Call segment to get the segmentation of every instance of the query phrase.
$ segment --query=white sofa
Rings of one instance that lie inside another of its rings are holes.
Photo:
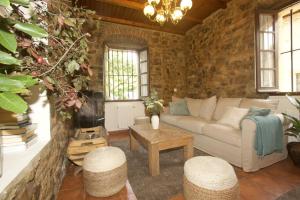
[[[206,120],[200,117],[188,116],[180,116],[172,115],[167,112],[161,114],[161,121],[178,127],[190,131],[194,136],[194,147],[207,153],[224,159],[236,166],[241,168],[246,172],[252,172],[273,164],[286,158],[287,156],[286,145],[287,141],[287,137],[283,134],[284,144],[284,149],[282,153],[275,153],[262,157],[258,157],[254,148],[256,129],[256,124],[252,121],[248,119],[242,120],[241,129],[235,129],[231,127],[217,123],[217,119],[223,114],[227,106],[234,106],[244,108],[249,108],[253,106],[263,108],[269,108],[274,112],[276,112],[276,108],[279,103],[272,100],[268,100],[239,98],[221,98],[217,103],[211,120]],[[275,114],[280,117],[283,123],[284,119],[281,114]]]

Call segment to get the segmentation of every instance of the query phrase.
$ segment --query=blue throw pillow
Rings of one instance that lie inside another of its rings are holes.
[[[184,100],[179,100],[181,101],[171,102],[169,103],[170,113],[172,115],[190,115],[187,105],[186,101]]]
[[[254,107],[251,107],[247,115],[250,116],[266,116],[270,114],[271,113],[271,109],[267,109]]]

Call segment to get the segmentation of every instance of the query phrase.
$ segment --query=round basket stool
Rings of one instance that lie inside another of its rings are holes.
[[[229,163],[219,158],[208,156],[199,156],[190,159],[185,163],[184,168],[184,181],[183,179],[184,195],[186,200],[239,200],[239,186],[237,178],[233,168]]]
[[[90,152],[84,157],[83,166],[84,186],[87,193],[92,196],[97,197],[106,197],[111,196],[119,192],[125,186],[127,179],[127,163],[125,155],[123,151],[116,147],[110,147],[102,147]]]
[[[146,116],[141,116],[143,117],[136,117],[135,120],[135,124],[134,122],[135,125],[144,124],[150,123],[150,118]]]

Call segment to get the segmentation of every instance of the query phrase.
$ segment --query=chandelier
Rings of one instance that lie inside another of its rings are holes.
[[[189,10],[192,8],[192,0],[181,0],[180,5],[178,0],[148,0],[144,8],[144,13],[150,20],[158,23],[162,26],[165,22],[170,20],[173,24],[177,24],[183,17],[187,12]]]

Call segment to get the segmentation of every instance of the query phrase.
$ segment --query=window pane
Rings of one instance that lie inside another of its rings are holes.
[[[263,68],[271,68],[269,69],[275,68],[274,57],[274,53],[272,52],[261,52],[260,57],[260,67]]]
[[[139,92],[138,71],[138,52],[134,51],[130,51],[121,49],[108,49],[108,56],[105,57],[105,81],[106,99],[111,100],[121,100],[134,99],[138,99]]]
[[[141,51],[140,54],[140,62],[146,61],[147,59],[147,50],[143,51]]]
[[[143,85],[148,84],[148,75],[146,74],[142,74],[141,77],[141,84]]]
[[[261,87],[275,87],[275,78],[274,80],[275,72],[272,70],[261,70]]]
[[[293,49],[300,49],[300,13],[298,12],[293,15]],[[300,5],[299,6],[300,8]]]
[[[288,9],[289,10],[285,10],[279,13],[279,17],[278,21],[279,27],[279,51],[280,53],[290,51],[291,49],[291,30],[290,15],[289,17],[290,10]]]
[[[291,72],[291,54],[289,53],[284,53],[286,54],[281,54],[279,57],[279,74],[278,72],[279,80],[279,90],[282,92],[291,92]]]
[[[263,50],[273,50],[275,49],[274,42],[274,33],[260,33],[260,48]]]
[[[299,88],[300,84],[300,49],[299,51],[295,51],[293,57],[293,65],[294,81],[294,90],[299,91],[300,91],[300,86]]]
[[[142,86],[141,89],[141,96],[146,97],[144,96],[148,96],[148,86]]]
[[[274,15],[268,14],[270,15],[266,14],[262,14],[259,16],[260,30],[260,31],[271,32],[269,31],[274,31],[273,16]]]
[[[147,66],[147,62],[144,62],[140,64],[140,73],[146,73],[148,71]]]

